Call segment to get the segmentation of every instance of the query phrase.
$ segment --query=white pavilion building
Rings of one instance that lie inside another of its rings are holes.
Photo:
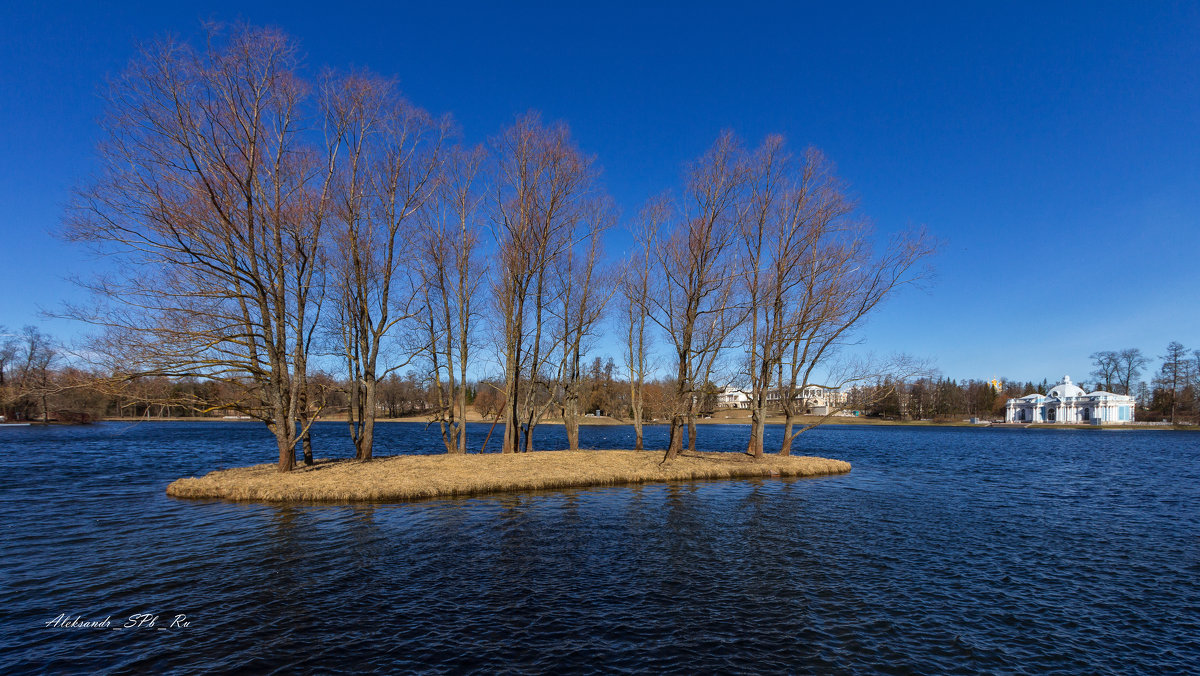
[[[1007,400],[1005,422],[1010,423],[1106,424],[1127,424],[1133,421],[1136,400],[1130,396],[1101,391],[1085,393],[1083,389],[1072,383],[1069,376],[1064,376],[1062,381],[1049,390],[1048,395],[1034,394]]]

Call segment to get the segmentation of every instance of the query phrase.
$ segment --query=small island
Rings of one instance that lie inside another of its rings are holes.
[[[809,477],[848,473],[852,466],[847,462],[819,457],[767,455],[759,459],[741,453],[686,453],[664,464],[661,451],[606,450],[602,451],[540,451],[510,454],[405,455],[381,457],[366,463],[353,460],[323,460],[282,475],[273,464],[218,470],[204,476],[178,479],[167,487],[167,495],[179,498],[218,499],[247,502],[323,502],[327,503],[396,502],[445,497],[474,496],[504,492],[683,481],[757,477]]]

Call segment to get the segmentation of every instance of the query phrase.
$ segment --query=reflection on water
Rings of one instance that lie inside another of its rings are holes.
[[[1200,659],[1200,472],[1195,436],[1183,433],[826,427],[801,436],[802,452],[850,460],[855,470],[846,476],[796,480],[762,479],[568,490],[389,505],[275,506],[172,500],[162,492],[171,479],[224,466],[271,461],[270,441],[257,424],[160,424],[5,430],[0,445],[7,473],[0,505],[2,521],[0,672],[57,672],[413,670],[462,671],[1051,671],[1188,672]],[[382,451],[437,452],[440,440],[420,425],[384,425],[379,432]],[[133,613],[157,614],[154,629],[75,629],[44,626],[60,614],[120,623]],[[740,448],[746,427],[701,427],[701,450]],[[594,448],[632,445],[631,429],[584,428],[584,443]],[[349,456],[341,425],[320,425],[316,438],[322,455]],[[561,428],[538,428],[543,446],[561,445]],[[665,444],[664,430],[651,427],[647,443]],[[162,628],[181,613],[191,626]]]

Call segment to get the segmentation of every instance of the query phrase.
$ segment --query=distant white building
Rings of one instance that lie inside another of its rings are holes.
[[[1126,424],[1134,421],[1135,399],[1129,396],[1100,391],[1085,393],[1083,389],[1072,383],[1069,376],[1064,376],[1062,381],[1054,386],[1047,395],[1033,394],[1007,400],[1005,422],[1014,423],[1102,424]]]
[[[811,413],[815,415],[825,415],[831,407],[837,408],[845,404],[848,396],[846,393],[826,388],[816,385],[810,385],[803,390],[804,407]],[[751,404],[750,388],[744,388],[726,387],[716,395],[717,406],[721,408],[749,409]],[[772,389],[767,392],[765,405],[773,407],[780,404],[780,395],[778,389]]]
[[[750,401],[750,397],[745,390],[728,386],[716,395],[716,399],[718,408],[726,408],[745,409],[749,408]]]

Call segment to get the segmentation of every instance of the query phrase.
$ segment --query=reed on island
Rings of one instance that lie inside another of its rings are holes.
[[[758,460],[741,453],[687,453],[663,464],[661,451],[608,450],[604,451],[541,451],[514,454],[404,455],[378,458],[367,463],[353,460],[324,460],[282,475],[273,464],[213,471],[202,477],[181,478],[168,485],[167,495],[180,498],[209,498],[256,502],[361,502],[406,501],[442,497],[471,496],[505,492],[678,481],[764,477],[805,477],[847,473],[852,468],[848,462],[817,457],[768,455]]]

